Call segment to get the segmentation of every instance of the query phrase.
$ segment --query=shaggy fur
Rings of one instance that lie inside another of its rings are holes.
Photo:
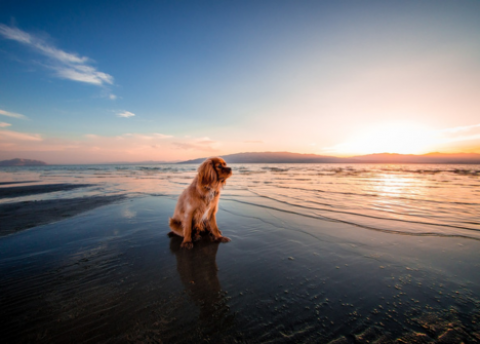
[[[169,222],[170,227],[173,231],[168,234],[184,237],[181,247],[189,249],[193,247],[192,241],[198,241],[203,233],[210,233],[214,241],[227,242],[231,240],[227,237],[223,237],[221,232],[218,228],[216,221],[216,216],[221,188],[225,185],[226,181],[232,174],[231,168],[227,167],[224,160],[218,157],[205,160],[198,169],[198,174],[193,180],[190,186],[185,189],[179,197],[173,216]]]

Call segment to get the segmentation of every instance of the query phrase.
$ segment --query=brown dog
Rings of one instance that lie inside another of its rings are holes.
[[[217,157],[205,160],[198,169],[198,174],[194,179],[189,187],[183,191],[179,198],[172,218],[170,218],[169,224],[172,231],[169,235],[175,234],[184,238],[181,247],[191,249],[193,245],[192,241],[201,239],[200,235],[206,231],[212,235],[214,240],[222,242],[227,242],[231,240],[227,237],[223,237],[216,223],[216,215],[221,188],[225,185],[226,181],[232,174],[231,168],[227,167],[226,162],[222,159]]]

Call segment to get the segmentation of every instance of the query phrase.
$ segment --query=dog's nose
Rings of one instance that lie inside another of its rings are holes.
[[[232,172],[232,169],[227,167],[226,170],[229,174],[230,173]]]

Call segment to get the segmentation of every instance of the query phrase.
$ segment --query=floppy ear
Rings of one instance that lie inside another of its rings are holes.
[[[214,168],[212,160],[208,159],[208,160],[204,161],[198,170],[198,181],[200,185],[205,186],[211,185],[217,182],[217,174]]]

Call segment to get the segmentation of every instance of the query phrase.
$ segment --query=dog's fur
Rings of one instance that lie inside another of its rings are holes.
[[[169,224],[172,231],[168,235],[177,235],[184,238],[181,247],[190,249],[194,246],[192,242],[200,239],[202,233],[209,232],[215,241],[226,242],[230,241],[228,237],[223,237],[221,232],[218,228],[216,221],[216,215],[221,188],[225,185],[226,181],[232,174],[231,168],[227,167],[223,159],[217,157],[205,160],[198,169],[198,174],[194,179],[189,187],[183,191],[179,198],[172,218],[170,218]]]

